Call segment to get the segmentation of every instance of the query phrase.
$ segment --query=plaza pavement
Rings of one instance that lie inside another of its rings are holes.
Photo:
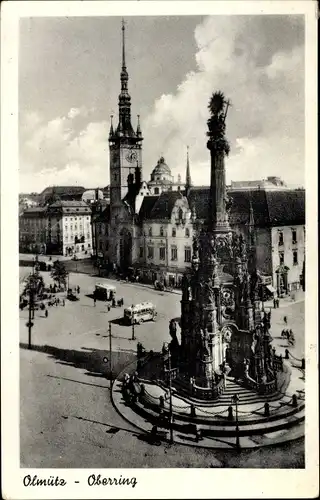
[[[81,286],[80,299],[77,303],[66,301],[66,306],[50,307],[47,320],[40,312],[36,312],[32,336],[33,350],[27,350],[27,310],[20,312],[20,351],[21,423],[20,428],[21,450],[21,465],[27,467],[225,467],[270,467],[303,466],[303,443],[300,439],[289,446],[290,453],[283,457],[283,449],[262,452],[246,453],[240,458],[231,451],[227,454],[177,445],[156,447],[145,441],[145,437],[134,425],[127,422],[116,412],[111,402],[109,390],[109,359],[108,320],[115,320],[122,315],[122,308],[111,309],[107,314],[105,303],[97,301],[96,308],[87,294],[92,293],[94,284],[99,281],[111,281],[82,274],[70,274],[70,287]],[[179,315],[180,299],[179,295],[156,291],[150,288],[112,281],[117,287],[119,297],[124,296],[125,306],[133,303],[150,300],[157,305],[159,320],[155,323],[146,323],[135,328],[136,341],[131,340],[131,328],[114,323],[112,329],[113,370],[116,374],[135,359],[137,340],[148,349],[160,350],[163,342],[169,340],[168,325],[169,319]],[[304,343],[303,302],[287,306],[286,315],[294,322],[297,341],[297,346]],[[283,328],[282,310],[274,310],[274,335]],[[51,281],[47,273],[42,273],[47,284]],[[21,275],[27,272],[20,268]]]

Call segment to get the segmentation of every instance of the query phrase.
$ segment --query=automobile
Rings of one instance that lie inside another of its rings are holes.
[[[165,287],[164,288],[164,283],[161,282],[157,280],[154,283],[154,288],[157,290],[164,291]]]
[[[72,293],[68,293],[67,295],[67,299],[69,299],[71,301],[78,301],[79,299],[75,294],[71,292]]]

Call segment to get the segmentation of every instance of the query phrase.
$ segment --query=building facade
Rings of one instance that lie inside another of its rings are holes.
[[[48,228],[46,208],[42,207],[30,207],[23,210],[19,217],[19,252],[29,252],[46,253],[47,237],[47,226]]]
[[[128,75],[125,58],[125,29],[122,25],[122,67],[120,75],[121,91],[119,97],[119,114],[117,128],[111,123],[109,137],[110,161],[110,205],[96,213],[93,220],[94,248],[102,266],[112,268],[126,274],[128,267],[137,267],[142,278],[152,282],[157,279],[167,279],[179,284],[183,273],[190,266],[192,241],[207,217],[208,206],[214,202],[210,199],[210,188],[192,186],[190,170],[189,150],[187,154],[185,183],[175,182],[170,169],[162,155],[153,170],[149,182],[143,181],[142,147],[143,139],[139,120],[135,131],[131,125],[131,98],[128,92]],[[233,183],[227,188],[230,226],[249,239],[249,226],[255,234],[257,267],[266,285],[277,291],[279,295],[299,287],[304,259],[305,190],[289,190],[280,178],[270,176],[265,180],[240,183]],[[283,245],[279,245],[278,237],[283,232]]]
[[[19,226],[19,235],[20,251],[35,251],[41,253],[69,256],[73,255],[90,254],[92,251],[92,236],[91,209],[89,205],[82,201],[57,201],[45,207],[38,207],[25,210],[20,217]]]

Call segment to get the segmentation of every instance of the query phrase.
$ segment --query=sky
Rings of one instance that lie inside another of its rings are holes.
[[[289,15],[219,16],[182,16],[126,17],[126,59],[132,103],[132,123],[135,128],[139,113],[143,137],[143,176],[146,181],[162,154],[176,179],[179,173],[185,178],[187,145],[189,150],[192,181],[196,185],[208,185],[210,177],[210,155],[206,145],[206,134],[209,98],[214,91],[221,90],[232,102],[227,119],[227,135],[232,149],[226,163],[227,181],[262,179],[274,175],[279,176],[291,186],[303,186],[305,173],[304,70],[304,17]],[[77,185],[89,188],[109,185],[109,165],[108,136],[111,113],[117,123],[121,62],[121,18],[117,17],[24,18],[20,20],[19,41],[19,192],[41,191],[49,185]]]

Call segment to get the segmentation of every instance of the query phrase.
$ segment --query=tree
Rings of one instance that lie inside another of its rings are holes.
[[[29,275],[26,280],[25,292],[30,293],[30,291],[38,295],[41,294],[44,288],[44,281],[42,276],[38,271],[36,269],[34,273]]]
[[[58,283],[58,284],[60,288],[61,284],[66,285],[67,277],[69,273],[68,272],[62,261],[56,260],[53,264],[53,268],[51,272],[51,275],[52,279]]]

